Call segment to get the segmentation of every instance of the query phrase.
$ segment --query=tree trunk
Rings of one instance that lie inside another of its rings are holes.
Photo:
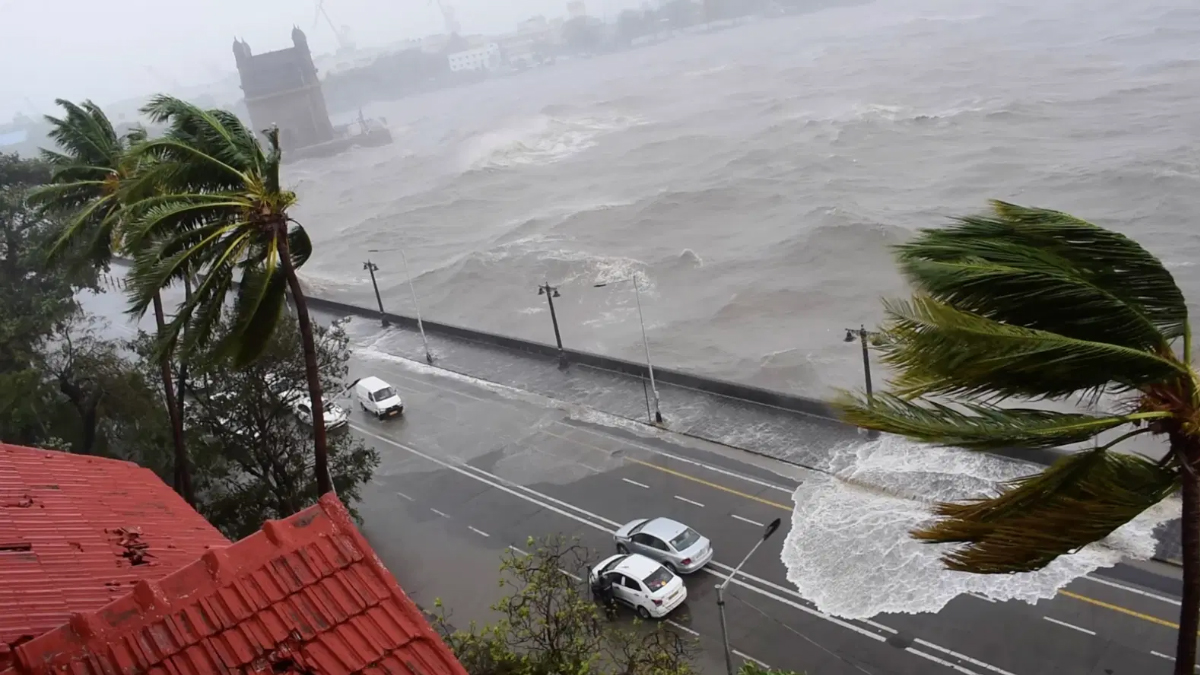
[[[184,439],[182,416],[176,400],[170,359],[169,355],[164,355],[160,362],[161,375],[163,383],[165,402],[169,414],[174,445],[174,488],[190,505],[195,505],[195,499],[192,491],[189,462]],[[158,334],[161,335],[165,326],[165,315],[160,293],[155,293],[153,303]]]
[[[296,308],[299,327],[301,333],[307,380],[312,408],[312,427],[314,440],[315,468],[318,496],[334,491],[328,469],[327,454],[326,431],[324,423],[324,409],[318,361],[311,320],[308,311],[306,301],[291,259],[286,228],[281,228],[282,232],[277,237],[282,267]]]
[[[1190,465],[1190,472],[1186,466],[1182,472],[1182,528],[1183,584],[1174,674],[1179,675],[1194,675],[1197,651],[1197,632],[1200,627],[1200,478],[1197,474],[1200,470],[1200,445],[1190,439],[1173,436],[1172,445],[1182,444],[1181,458]]]
[[[188,366],[187,360],[181,358],[179,366],[177,382],[177,400],[176,404],[179,418],[182,422],[185,414],[185,405],[187,388]],[[184,281],[185,297],[185,301],[190,301],[192,293],[191,280],[190,276],[185,276]],[[190,486],[190,467],[185,453],[184,471],[187,475],[186,481]],[[180,477],[177,468],[177,481]],[[187,333],[185,329],[181,334]]]

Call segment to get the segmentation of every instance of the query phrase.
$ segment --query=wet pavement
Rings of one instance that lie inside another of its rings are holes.
[[[690,599],[670,617],[668,625],[700,640],[703,670],[714,675],[724,669],[713,587],[758,537],[762,523],[792,514],[791,494],[808,475],[807,470],[687,435],[654,430],[628,421],[645,402],[629,403],[630,387],[604,391],[577,373],[502,365],[493,353],[489,376],[518,389],[492,385],[424,365],[418,337],[415,351],[391,330],[352,362],[350,378],[373,374],[393,383],[407,399],[404,418],[382,422],[353,413],[352,431],[379,449],[383,461],[357,507],[364,520],[363,531],[407,592],[426,608],[441,597],[459,626],[492,618],[487,606],[496,599],[500,553],[525,546],[527,537],[563,533],[579,537],[600,558],[612,550],[611,530],[632,518],[663,514],[691,525],[714,541],[715,562],[687,579]],[[784,531],[767,541],[730,587],[727,606],[732,645],[738,659],[751,658],[773,667],[817,674],[948,673],[1015,675],[1055,672],[1137,674],[1170,673],[1174,647],[1178,581],[1157,566],[1126,567],[1077,580],[1059,597],[1033,605],[961,596],[938,614],[877,617],[870,621],[843,621],[820,613],[791,589],[780,557]],[[812,420],[755,421],[758,411],[743,418],[753,431],[739,431],[725,422],[710,435],[778,438],[775,448],[786,449],[786,433],[799,433],[812,446],[845,442],[839,431]],[[663,387],[663,407],[672,428],[694,429],[701,422],[703,405],[690,407]],[[116,317],[121,303],[110,296],[90,299],[90,310]],[[468,358],[438,344],[439,366]],[[368,326],[348,325],[356,340],[364,339]],[[627,414],[597,414],[595,401]],[[520,375],[521,387],[501,378]],[[118,319],[110,330],[130,331]]]

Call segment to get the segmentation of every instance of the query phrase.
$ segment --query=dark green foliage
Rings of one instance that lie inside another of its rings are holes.
[[[198,354],[192,362],[185,405],[190,447],[194,461],[198,509],[230,538],[237,539],[258,530],[265,519],[282,518],[316,502],[311,427],[299,422],[291,410],[297,394],[308,401],[303,351],[294,318],[286,313],[256,362],[237,369],[214,348]],[[379,454],[343,429],[329,434],[329,459],[333,485],[340,499],[349,505],[358,500],[360,487],[369,480],[379,461]],[[323,388],[331,393],[343,390],[350,352],[343,333],[318,329],[316,345]],[[229,317],[218,328],[218,335],[233,328]]]

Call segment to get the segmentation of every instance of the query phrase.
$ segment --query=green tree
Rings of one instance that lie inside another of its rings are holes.
[[[473,624],[465,630],[456,630],[448,623],[451,618],[439,601],[431,614],[433,624],[470,675],[549,675],[571,673],[601,675],[693,675],[696,643],[660,625],[622,625],[608,619],[592,600],[585,586],[575,579],[588,577],[587,562],[591,553],[575,541],[558,535],[538,540],[528,539],[529,556],[509,549],[502,556],[500,585],[506,595],[491,607],[501,616],[496,623],[482,627]]]
[[[153,185],[160,193],[146,197],[130,208],[136,213],[130,231],[130,246],[137,254],[131,275],[132,313],[141,315],[161,288],[194,274],[200,281],[163,332],[161,348],[169,350],[177,344],[187,359],[209,344],[223,313],[227,296],[236,293],[234,326],[220,339],[220,352],[231,356],[236,367],[245,367],[261,355],[277,327],[288,294],[295,305],[305,356],[308,388],[313,411],[324,409],[312,320],[296,271],[309,257],[313,249],[306,231],[288,215],[296,200],[295,193],[282,187],[280,180],[281,153],[277,128],[265,132],[266,149],[233,113],[219,110],[203,110],[173,97],[157,96],[142,110],[154,122],[168,125],[164,135],[135,146],[133,157],[147,160],[132,189],[142,194],[141,185]],[[328,466],[326,431],[317,424],[313,436],[317,489],[323,493],[333,489]]]
[[[288,316],[270,338],[260,357],[243,368],[233,370],[215,348],[197,354],[192,368],[187,414],[195,463],[198,509],[231,539],[239,539],[258,530],[265,520],[285,517],[316,502],[314,463],[309,446],[313,428],[299,421],[292,408],[305,389],[307,380],[304,350],[293,318]],[[378,452],[342,429],[329,434],[330,477],[338,495],[348,505],[358,500],[360,487],[368,481],[380,460]],[[348,341],[340,329],[317,328],[316,349],[323,390],[335,392],[344,390],[350,352]],[[153,343],[144,339],[139,349],[146,357],[153,353]],[[227,317],[218,332],[233,330],[233,321]]]
[[[106,270],[116,252],[129,252],[125,245],[122,227],[128,217],[126,203],[153,192],[153,185],[142,183],[139,192],[130,192],[131,178],[138,168],[138,162],[129,150],[146,139],[145,132],[136,126],[124,135],[119,135],[101,108],[89,101],[77,104],[61,99],[56,102],[66,112],[62,118],[46,117],[51,126],[49,137],[55,142],[57,150],[42,149],[42,158],[51,168],[50,181],[31,195],[31,200],[68,219],[48,252],[51,261],[69,265],[88,264],[97,269]],[[170,351],[164,351],[158,360],[165,404],[170,415],[174,451],[174,487],[191,504],[194,500],[180,405],[176,395]],[[161,295],[156,291],[151,298],[158,330],[161,334],[166,324]]]
[[[1046,448],[1096,441],[1095,447],[1068,455],[1041,473],[1008,484],[997,496],[962,504],[941,504],[934,510],[939,519],[913,535],[928,542],[962,544],[943,557],[949,569],[978,573],[1030,572],[1107,535],[1182,487],[1183,509],[1184,582],[1175,673],[1192,673],[1195,664],[1200,590],[1200,390],[1191,362],[1191,335],[1184,295],[1159,260],[1131,239],[1063,213],[994,202],[991,214],[961,218],[947,228],[924,230],[897,250],[898,265],[916,292],[909,301],[885,301],[888,320],[881,349],[884,361],[897,371],[891,391],[868,399],[849,395],[839,403],[848,422],[926,442],[977,450],[1011,447]],[[999,407],[1004,400],[1098,399],[1104,393],[1123,397],[1118,413],[1059,412],[1029,407]],[[1140,433],[1166,437],[1170,451],[1160,461],[1112,450],[1120,442]],[[1100,446],[1098,435],[1132,427]]]

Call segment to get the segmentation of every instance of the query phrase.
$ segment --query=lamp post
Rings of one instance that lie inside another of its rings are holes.
[[[654,403],[654,422],[661,425],[663,421],[660,406],[660,397],[657,389],[648,346],[648,342],[640,298],[640,292],[638,284],[638,276],[636,273],[629,278],[611,282],[613,284],[631,281],[634,289],[643,341],[647,366]],[[607,282],[593,285],[598,288],[603,287],[611,284]]]
[[[390,323],[386,317],[386,313],[383,306],[380,292],[377,283],[375,272],[380,268],[369,259],[363,265],[364,269],[369,272],[372,284],[379,309],[381,322],[383,327],[389,327]]]
[[[868,340],[877,336],[877,332],[865,330],[865,326],[860,325],[859,329],[847,328],[844,342],[850,343],[857,339],[861,342],[861,347],[864,371],[865,384],[867,396],[869,402],[873,400],[873,392],[870,359],[869,358]]]
[[[414,309],[417,323],[424,347],[426,360],[428,364],[433,364],[434,359],[430,350],[424,329],[414,285],[403,250],[398,248],[396,250],[400,255],[414,305]],[[372,249],[367,252],[375,253],[380,251],[376,249]]]
[[[559,366],[565,368],[567,363],[556,314],[553,298],[560,297],[558,287],[552,286],[547,282],[545,282],[538,287],[538,296],[545,295],[547,299],[552,320],[556,342],[559,353]]]
[[[776,518],[765,527],[762,537],[751,549],[731,573],[721,583],[716,585],[717,602],[722,633],[725,660],[727,669],[727,675],[735,675],[735,670],[732,661],[732,653],[729,641],[725,609],[724,591],[731,579],[735,576],[754,553],[781,525],[781,518]]]

